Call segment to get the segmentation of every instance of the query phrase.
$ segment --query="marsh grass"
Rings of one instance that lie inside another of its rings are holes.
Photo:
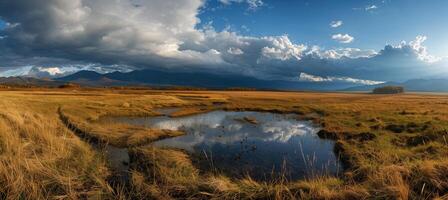
[[[41,115],[27,112],[18,112],[15,108],[3,110],[0,119],[0,186],[0,196],[6,199],[30,199],[69,198],[74,199],[84,197],[104,197],[110,194],[110,189],[105,181],[104,181],[109,172],[100,158],[90,147],[75,137],[58,123]]]
[[[87,198],[106,199],[110,198],[133,199],[301,199],[446,199],[448,195],[448,163],[447,158],[448,96],[427,94],[383,95],[351,94],[238,91],[215,92],[211,91],[157,91],[135,90],[94,90],[22,89],[18,91],[2,91],[0,95],[0,186],[0,198],[13,199],[80,199]],[[266,111],[280,113],[297,113],[320,124],[332,139],[336,141],[335,152],[340,155],[345,168],[341,177],[317,176],[303,180],[256,181],[250,178],[233,179],[220,174],[203,174],[191,164],[191,158],[182,151],[170,149],[153,149],[141,146],[151,141],[181,133],[174,134],[110,123],[103,123],[98,120],[103,116],[154,116],[156,108],[173,106],[193,108],[182,113],[193,114],[205,109]],[[111,172],[103,155],[67,129],[58,116],[59,107],[71,122],[87,133],[110,144],[130,148],[131,157],[130,186],[110,186],[107,181]],[[400,128],[391,130],[386,127],[391,125]]]
[[[189,155],[182,151],[172,149],[158,148],[150,146],[144,147],[134,148],[131,154],[137,161],[133,163],[135,171],[132,172],[134,178],[132,184],[138,188],[152,188],[151,190],[139,191],[140,196],[146,192],[146,197],[152,197],[160,195],[160,193],[167,195],[173,198],[180,198],[185,197],[203,199],[293,199],[300,197],[310,199],[317,197],[330,198],[340,193],[335,188],[343,187],[343,181],[335,177],[327,175],[314,176],[302,181],[288,181],[286,173],[279,176],[277,173],[274,178],[267,181],[256,181],[249,176],[239,179],[230,178],[219,173],[219,170],[211,170],[211,173],[200,173],[192,163]]]
[[[121,147],[127,147],[144,145],[156,140],[162,139],[167,137],[171,137],[183,135],[184,133],[180,131],[164,130],[152,129],[140,126],[135,126],[123,123],[107,122],[102,121],[98,122],[85,123],[78,121],[74,120],[62,110],[64,109],[59,108],[59,112],[62,120],[65,121],[66,125],[73,128],[75,127],[76,131],[80,133],[81,137],[85,138],[87,140],[93,140],[99,142],[110,144],[114,146]]]

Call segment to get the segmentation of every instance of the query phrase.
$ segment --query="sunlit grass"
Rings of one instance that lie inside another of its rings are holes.
[[[446,159],[448,152],[448,96],[411,94],[397,95],[379,95],[357,94],[266,92],[248,91],[231,91],[221,92],[203,91],[87,90],[1,91],[0,96],[0,166],[0,197],[10,199],[83,198],[87,197],[102,198],[119,195],[123,198],[161,198],[250,199],[357,199],[376,197],[386,199],[415,199],[446,198],[448,189],[448,163]],[[99,120],[106,116],[157,116],[156,108],[174,106],[183,108],[173,115],[182,116],[216,109],[233,110],[251,110],[302,114],[303,118],[319,123],[336,141],[337,150],[348,167],[341,177],[319,176],[304,181],[278,180],[266,182],[255,181],[250,178],[236,179],[219,174],[202,173],[192,164],[188,154],[178,150],[150,148],[142,146],[160,138],[179,135],[183,133],[151,129]],[[61,121],[58,109],[72,123],[87,134],[112,145],[131,148],[131,185],[121,189],[112,188],[106,180],[110,173],[103,155],[68,129]]]

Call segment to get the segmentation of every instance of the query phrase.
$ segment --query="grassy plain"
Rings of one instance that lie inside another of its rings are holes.
[[[0,90],[0,186],[0,199],[77,199],[82,198],[113,199],[117,198],[128,199],[144,198],[167,199],[183,198],[194,199],[406,199],[448,199],[448,107],[448,96],[432,94],[410,94],[388,95],[333,93],[240,91],[170,91],[148,90],[68,89]],[[336,140],[335,151],[340,155],[345,167],[344,173],[340,177],[323,176],[297,181],[282,179],[270,182],[257,182],[249,178],[235,180],[220,174],[209,174],[201,172],[195,167],[187,154],[178,150],[156,148],[144,145],[161,138],[177,136],[184,133],[161,130],[157,130],[123,124],[111,123],[99,119],[109,116],[153,116],[160,115],[155,110],[162,107],[182,107],[173,116],[183,116],[217,109],[230,110],[250,110],[300,114],[303,119],[312,120],[324,127],[319,137]],[[92,143],[107,143],[114,146],[128,148],[131,156],[130,169],[130,182],[121,186],[111,185],[108,179],[112,173],[102,152],[93,147]]]

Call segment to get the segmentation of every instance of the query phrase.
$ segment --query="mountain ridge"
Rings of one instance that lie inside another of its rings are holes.
[[[243,87],[259,89],[273,89],[296,90],[316,90],[325,91],[338,90],[360,85],[358,84],[342,82],[309,82],[278,80],[264,80],[242,75],[237,75],[215,74],[201,72],[197,73],[168,72],[153,70],[137,70],[125,73],[121,72],[116,72],[101,74],[91,71],[81,71],[71,75],[55,79],[59,81],[72,82],[83,85],[98,86],[105,86],[105,83],[99,80],[106,79],[110,81],[106,84],[112,84],[106,86],[131,85],[156,86],[177,86],[198,87],[214,89],[219,89],[237,87]]]
[[[48,79],[41,79],[29,77],[22,77],[18,76],[16,77],[0,77],[0,85],[6,86],[17,87],[24,87],[37,86],[56,87],[61,85],[65,83],[64,82]]]

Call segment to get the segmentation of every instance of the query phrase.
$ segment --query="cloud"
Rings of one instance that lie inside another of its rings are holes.
[[[247,0],[247,2],[249,5],[249,9],[255,10],[264,5],[264,2],[261,0]]]
[[[22,66],[24,67],[15,68],[7,70],[0,72],[0,77],[7,77],[24,76],[29,76],[30,74],[30,72],[33,67],[34,66]]]
[[[435,62],[439,61],[442,59],[435,56],[430,55],[427,51],[427,48],[422,44],[427,40],[427,36],[424,36],[420,35],[416,37],[416,40],[410,42],[409,45],[414,51],[417,55],[420,60],[432,63]],[[404,43],[400,45],[403,46],[401,47],[406,46],[406,43]]]
[[[219,62],[219,57],[190,51],[179,51],[179,46],[186,40],[200,41],[201,33],[194,27],[200,21],[196,16],[199,8],[204,4],[202,0],[181,0],[176,3],[160,0],[142,1],[134,0],[130,1],[84,0],[59,1],[55,0],[44,1],[40,0],[29,1],[25,0],[10,1],[2,0],[0,9],[1,17],[10,23],[18,25],[8,27],[3,31],[7,34],[10,47],[24,54],[29,53],[37,54],[41,56],[78,57],[86,58],[98,61],[115,63],[125,61],[138,65],[150,63],[158,64],[162,62],[170,65],[174,65],[183,62],[194,64],[210,62],[214,63]]]
[[[367,11],[378,9],[379,8],[375,5],[368,5],[364,8],[366,12]]]
[[[266,58],[270,60],[270,59],[281,60],[283,61],[293,59],[300,60],[301,55],[304,50],[306,49],[306,45],[297,45],[292,43],[287,36],[282,36],[278,37],[267,37],[261,38],[271,43],[273,45],[271,46],[266,46],[261,49],[262,58],[261,56],[260,60]]]
[[[336,28],[342,26],[343,25],[343,21],[339,20],[337,21],[332,21],[330,24],[330,25],[332,28]]]
[[[19,74],[23,73],[35,76],[52,75],[59,76],[85,69],[94,70],[99,72],[126,71],[137,69],[155,69],[176,71],[220,73],[244,75],[256,77],[262,79],[297,80],[297,74],[301,72],[323,77],[349,77],[362,80],[400,80],[432,75],[447,71],[443,64],[445,61],[431,55],[424,45],[425,36],[418,36],[414,41],[401,43],[397,45],[388,45],[383,49],[378,51],[353,48],[341,48],[327,49],[293,42],[287,35],[254,37],[242,35],[230,30],[216,31],[210,23],[200,28],[197,16],[203,6],[204,0],[180,0],[175,3],[164,0],[137,0],[121,1],[99,0],[0,0],[0,18],[6,20],[10,25],[0,32],[5,38],[0,41],[0,67],[5,74]],[[355,39],[347,34],[336,34],[332,38],[342,43],[350,43]]]
[[[246,3],[248,5],[248,9],[251,10],[256,10],[266,4],[262,1],[264,0],[219,0],[222,4],[229,5],[233,3]]]
[[[94,71],[101,73],[108,73],[117,71],[124,72],[129,72],[137,68],[131,66],[114,64],[112,65],[106,65],[98,63],[90,63],[79,61],[73,61],[64,59],[41,57],[37,57],[27,58],[22,56],[16,55],[6,54],[8,55],[0,55],[0,60],[2,60],[4,66],[0,66],[0,77],[23,76],[42,78],[48,78],[59,77],[71,74],[81,70],[85,70]]]
[[[220,3],[227,5],[229,5],[233,3],[241,3],[245,1],[243,0],[219,0]]]
[[[314,46],[305,54],[310,55],[315,55],[318,57],[328,59],[334,59],[349,58],[353,59],[358,58],[367,58],[372,57],[378,54],[375,50],[371,50],[367,49],[368,50],[364,50],[357,48],[344,48],[325,50],[321,50],[318,46]]]
[[[347,34],[334,34],[336,35],[332,35],[332,39],[341,43],[350,43],[354,41],[354,37],[351,36]]]
[[[49,74],[53,76],[61,74],[63,74],[63,70],[62,72],[61,69],[57,67],[51,67],[43,68],[42,67],[38,68],[38,69],[43,72],[47,72]]]
[[[237,55],[241,55],[245,53],[241,50],[242,49],[230,47],[227,51],[229,54]]]
[[[427,40],[427,37],[422,35],[417,35],[419,36],[416,36],[415,40],[409,42],[403,41],[399,44],[394,46],[395,45],[386,45],[386,47],[379,53],[385,54],[398,55],[402,54],[410,58],[409,61],[412,61],[411,58],[414,60],[422,61],[426,63],[436,63],[442,60],[442,58],[428,54],[427,47],[422,44]]]
[[[310,122],[304,122],[281,118],[275,117],[273,120],[270,116],[247,113],[224,113],[217,111],[219,112],[211,112],[206,114],[160,121],[152,124],[152,127],[170,130],[180,130],[185,129],[191,132],[191,135],[200,136],[198,137],[180,138],[179,144],[188,144],[186,149],[189,149],[193,146],[200,143],[206,143],[210,144],[217,143],[229,144],[239,142],[244,138],[250,138],[262,141],[274,141],[283,143],[288,142],[292,137],[315,133],[318,129],[312,126]],[[249,116],[247,115],[255,115],[260,125],[255,127],[251,127],[251,131],[247,131],[247,124],[242,124],[236,120],[234,120]],[[218,139],[215,134],[201,134],[199,133],[204,130],[208,132],[223,131],[228,132]],[[200,126],[200,130],[196,128]],[[175,138],[173,142],[177,142]]]
[[[299,76],[299,81],[310,82],[345,82],[358,84],[365,85],[375,85],[384,83],[384,81],[379,81],[365,80],[348,77],[335,77],[331,76],[323,77],[309,74],[301,72]]]

